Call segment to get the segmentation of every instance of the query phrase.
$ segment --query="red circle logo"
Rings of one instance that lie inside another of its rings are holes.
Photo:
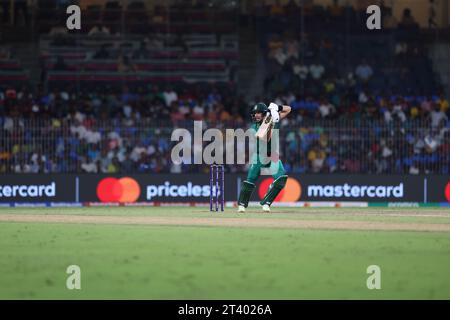
[[[301,196],[302,191],[301,184],[294,178],[289,177],[287,180],[286,185],[280,192],[276,198],[275,198],[274,202],[295,202],[299,200]],[[263,199],[269,188],[274,179],[272,178],[268,178],[263,180],[260,185],[258,191],[259,199]]]
[[[128,202],[135,202],[139,198],[141,190],[139,185],[136,180],[126,177],[119,179],[110,177],[101,180],[97,187],[97,196],[101,202],[119,202],[123,203]]]
[[[449,182],[446,187],[445,190],[445,196],[448,202],[450,202],[450,182]]]

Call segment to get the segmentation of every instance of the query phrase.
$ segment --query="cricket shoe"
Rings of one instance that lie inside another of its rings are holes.
[[[245,207],[241,205],[238,206],[238,211],[236,212],[241,213],[245,213]]]
[[[270,206],[268,204],[264,204],[262,207],[263,212],[270,212]]]

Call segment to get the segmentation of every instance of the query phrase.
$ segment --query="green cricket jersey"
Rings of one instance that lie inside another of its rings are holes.
[[[270,158],[271,154],[271,148],[272,144],[271,140],[267,141],[268,142],[260,141],[260,139],[256,139],[256,155],[259,155],[257,160],[262,160],[262,156],[263,158],[266,153]],[[255,134],[257,132],[261,124],[259,123],[253,123],[251,126],[252,129],[255,130]],[[273,125],[273,129],[280,129],[280,123],[278,122]],[[260,142],[265,144],[264,146],[260,146]],[[274,141],[273,143],[279,143],[275,141]],[[266,161],[263,162],[266,163]]]

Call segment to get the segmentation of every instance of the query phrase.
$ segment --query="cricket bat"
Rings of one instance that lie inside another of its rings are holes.
[[[263,121],[255,135],[256,138],[259,139],[266,141],[270,140],[271,132],[271,130],[273,126],[273,122],[272,118],[270,114],[266,115]]]

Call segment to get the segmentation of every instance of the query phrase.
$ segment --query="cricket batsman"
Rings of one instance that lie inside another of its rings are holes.
[[[238,212],[243,213],[247,207],[250,198],[255,186],[255,184],[261,173],[261,168],[268,168],[274,180],[270,186],[266,194],[260,203],[264,212],[270,212],[270,206],[274,200],[286,184],[288,176],[287,176],[282,163],[277,154],[270,152],[271,144],[272,130],[279,129],[281,120],[287,116],[291,111],[291,107],[284,105],[278,105],[271,102],[268,108],[266,104],[259,102],[252,108],[251,113],[253,123],[251,128],[257,132],[260,128],[266,116],[270,114],[273,122],[272,127],[268,131],[266,140],[260,139],[256,139],[256,153],[252,154],[251,164],[246,179],[241,185],[238,203]],[[261,152],[262,148],[266,148],[267,152]]]

